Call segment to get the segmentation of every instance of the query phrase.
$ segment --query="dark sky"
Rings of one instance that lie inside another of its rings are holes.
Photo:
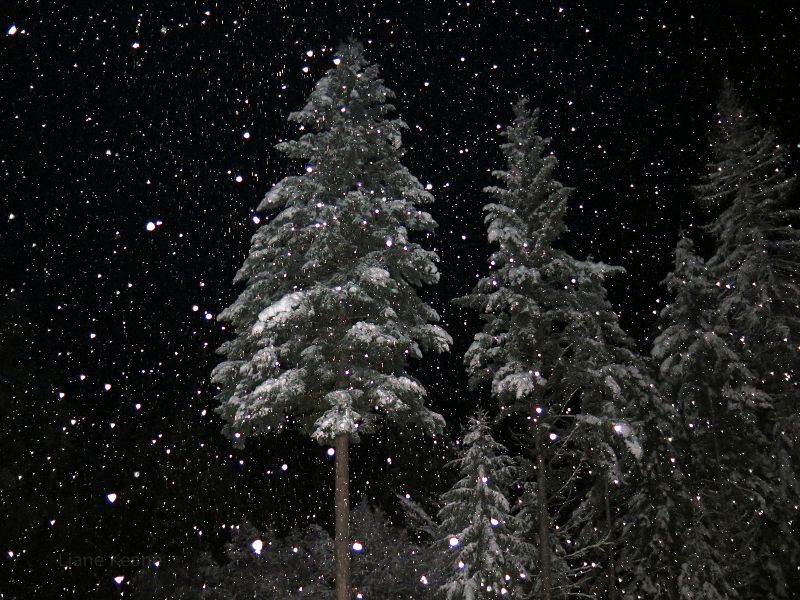
[[[214,318],[239,292],[231,283],[256,228],[253,209],[274,181],[299,170],[272,148],[292,133],[285,117],[302,105],[314,82],[332,65],[333,47],[352,34],[362,40],[397,97],[398,114],[408,123],[406,163],[422,182],[433,184],[443,282],[426,294],[445,317],[444,325],[457,338],[453,354],[421,365],[434,405],[455,423],[480,400],[466,391],[459,360],[474,331],[474,321],[446,303],[470,288],[488,257],[481,212],[490,170],[501,166],[498,129],[509,122],[513,100],[521,93],[542,109],[542,129],[560,160],[557,178],[573,187],[566,245],[577,254],[621,265],[629,271],[610,286],[624,324],[646,352],[678,229],[708,219],[693,203],[689,188],[709,157],[706,137],[720,80],[727,73],[764,123],[777,127],[784,143],[800,147],[800,76],[799,11],[779,2],[615,2],[457,1],[331,2],[264,0],[257,2],[130,1],[4,2],[0,12],[0,168],[3,196],[0,218],[0,293],[3,441],[0,597],[118,597],[134,570],[111,563],[109,556],[178,555],[225,539],[224,525],[249,517],[278,527],[330,519],[330,466],[323,449],[295,437],[257,441],[237,452],[221,434],[208,375],[218,361],[213,351],[227,335]],[[384,501],[402,490],[423,496],[435,492],[435,473],[416,474],[441,454],[428,442],[400,443],[388,432],[355,451],[354,488]],[[107,558],[75,567],[69,560],[88,556]]]

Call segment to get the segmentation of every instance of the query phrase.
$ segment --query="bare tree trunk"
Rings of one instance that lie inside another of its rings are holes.
[[[539,524],[539,558],[541,573],[541,600],[552,600],[552,586],[551,547],[549,542],[550,522],[547,507],[547,495],[545,465],[544,455],[545,451],[544,433],[542,428],[541,417],[536,422],[537,483],[538,520]]]
[[[350,512],[349,501],[349,439],[347,434],[339,434],[335,440],[335,526],[334,559],[336,594],[336,600],[352,600],[352,591],[350,583],[350,549],[349,516]]]
[[[609,538],[609,544],[607,552],[608,574],[609,583],[608,584],[608,600],[617,600],[615,551],[612,534],[612,524],[609,487],[608,474],[604,474],[604,496],[607,531]]]

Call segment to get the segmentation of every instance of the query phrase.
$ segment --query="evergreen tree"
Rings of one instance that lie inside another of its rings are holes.
[[[436,515],[441,507],[441,497],[436,497],[433,503],[435,507],[434,517],[419,503],[411,499],[409,495],[398,495],[408,528],[409,534],[420,554],[420,563],[425,566],[425,570],[423,583],[428,586],[435,596],[439,595],[441,585],[453,574],[451,552],[443,550],[442,541],[442,533]],[[449,537],[447,546],[449,548]]]
[[[641,458],[630,467],[629,484],[621,501],[621,513],[617,518],[623,531],[619,562],[619,579],[622,597],[631,599],[672,600],[679,598],[680,577],[678,567],[681,554],[686,512],[689,498],[685,477],[678,464],[680,446],[676,443],[676,432],[680,431],[674,410],[662,402],[656,401],[639,413],[637,420],[643,441]]]
[[[708,265],[695,253],[692,241],[683,236],[676,247],[674,271],[665,280],[675,300],[662,311],[663,331],[654,341],[653,355],[659,363],[663,394],[674,403],[681,420],[675,431],[686,478],[685,495],[689,502],[676,501],[680,516],[674,531],[680,532],[676,557],[677,597],[651,578],[658,570],[636,581],[644,591],[654,589],[680,599],[750,597],[746,591],[753,573],[759,569],[754,563],[753,551],[767,543],[758,540],[760,527],[768,526],[765,517],[775,484],[769,457],[771,443],[759,427],[759,407],[770,401],[737,347],[726,314],[719,309],[719,287],[712,282]]]
[[[775,132],[761,127],[740,100],[730,82],[724,81],[712,138],[714,158],[696,189],[701,203],[711,206],[719,212],[708,228],[716,243],[715,252],[707,262],[709,280],[714,285],[714,301],[719,312],[717,330],[751,374],[749,393],[735,401],[736,423],[730,428],[742,441],[730,451],[731,459],[750,465],[741,474],[746,497],[743,520],[737,522],[741,558],[743,562],[741,591],[746,597],[768,593],[774,597],[785,597],[800,584],[795,566],[800,558],[800,531],[798,527],[800,493],[797,478],[800,461],[800,421],[797,398],[800,357],[800,236],[795,181],[786,171],[787,149],[776,142]]]
[[[639,483],[640,488],[630,501],[630,534],[626,543],[626,562],[630,574],[625,583],[626,598],[725,598],[734,592],[727,574],[731,566],[721,549],[728,547],[725,530],[707,501],[699,502],[698,498],[715,498],[718,492],[717,469],[722,431],[716,415],[723,413],[729,401],[746,393],[746,384],[751,378],[739,359],[714,329],[718,317],[704,261],[695,252],[692,240],[682,234],[676,248],[674,269],[664,281],[674,300],[661,311],[661,332],[655,339],[652,353],[659,367],[660,392],[674,409],[669,420],[652,412],[645,446],[653,450],[646,453]],[[678,468],[664,468],[674,460]]]
[[[289,598],[331,600],[333,596],[333,566],[330,556],[332,541],[327,532],[318,526],[312,526],[302,531],[294,529],[283,537],[268,529],[262,532],[248,522],[230,528],[232,538],[224,545],[224,557],[220,561],[207,552],[175,559],[158,561],[148,565],[134,577],[132,585],[133,597],[151,600],[225,600],[239,598],[265,600]],[[382,511],[372,508],[363,499],[353,510],[354,553],[353,578],[355,590],[365,598],[384,598],[394,600],[421,600],[434,595],[427,581],[423,560],[427,556],[425,548],[413,542],[404,528],[393,525]]]
[[[481,279],[471,294],[459,302],[480,312],[485,323],[464,358],[473,384],[489,381],[502,415],[513,415],[531,427],[532,452],[537,462],[535,509],[537,515],[541,597],[548,600],[571,590],[597,594],[600,585],[613,597],[616,578],[614,541],[618,536],[610,510],[622,476],[620,456],[641,453],[633,427],[624,420],[636,405],[647,406],[652,400],[652,386],[642,362],[607,299],[604,278],[623,270],[590,260],[580,261],[554,245],[565,231],[564,217],[571,190],[552,178],[558,160],[546,151],[549,141],[537,134],[538,111],[529,111],[522,100],[516,105],[514,124],[505,131],[507,170],[493,172],[506,186],[486,188],[495,201],[485,207],[489,241],[499,247],[490,257],[491,274]],[[551,541],[556,520],[566,525],[572,559],[571,584],[558,587],[553,583]]]
[[[788,153],[786,148],[777,143],[775,133],[760,126],[739,99],[730,81],[725,80],[718,105],[717,119],[711,139],[715,159],[696,188],[699,202],[720,211],[708,228],[716,241],[715,253],[708,261],[709,276],[718,289],[719,310],[740,337],[737,342],[739,350],[755,368],[764,388],[772,397],[772,408],[779,411],[781,417],[797,413],[797,371],[800,355],[797,350],[800,343],[800,230],[797,226],[800,213],[794,193],[796,180],[785,171]]]
[[[580,569],[572,569],[570,562],[581,558],[569,550],[572,542],[568,531],[561,527],[555,526],[547,529],[544,535],[541,530],[541,521],[539,517],[539,507],[548,503],[539,504],[539,494],[540,488],[537,484],[537,475],[540,471],[534,462],[521,458],[521,476],[517,486],[522,486],[522,493],[517,500],[514,511],[519,521],[522,538],[530,544],[532,551],[527,558],[530,573],[541,574],[543,556],[549,561],[549,570],[553,597],[560,597],[575,587],[575,580],[580,578]],[[538,598],[544,595],[543,577],[539,576],[532,579],[530,592],[527,597]],[[547,479],[554,480],[552,474]],[[548,544],[544,548],[540,544]]]
[[[392,523],[391,519],[382,511],[369,505],[363,498],[353,511],[353,529],[358,550],[353,562],[353,573],[356,590],[366,599],[373,598],[384,598],[394,600],[422,600],[433,597],[433,590],[431,584],[433,579],[429,566],[426,562],[429,556],[428,549],[415,541],[407,529]]]
[[[225,557],[223,561],[217,561],[207,554],[200,559],[202,577],[193,581],[193,589],[202,592],[204,600],[225,600],[231,598],[291,598],[333,600],[333,565],[330,559],[331,537],[321,528],[314,526],[305,531],[292,530],[284,537],[279,537],[272,531],[259,532],[252,524],[246,522],[232,528],[232,538],[225,546]]]
[[[431,196],[400,162],[402,121],[388,118],[392,93],[364,57],[360,44],[351,43],[340,48],[335,66],[317,83],[303,110],[289,115],[303,133],[299,139],[278,144],[278,149],[305,164],[305,174],[286,177],[271,188],[258,210],[273,212],[253,237],[250,252],[234,281],[247,283],[239,298],[219,316],[234,326],[237,336],[219,349],[228,358],[214,370],[213,379],[221,387],[219,411],[228,422],[228,431],[238,438],[278,431],[296,424],[321,443],[336,443],[336,518],[337,600],[349,600],[348,444],[386,419],[434,432],[441,427],[444,419],[424,406],[425,389],[406,371],[410,360],[422,357],[423,350],[447,351],[451,338],[434,323],[439,315],[416,295],[416,287],[437,282],[436,253],[423,249],[418,241],[431,234],[436,224],[430,215],[415,206],[433,201]]]
[[[463,455],[449,464],[458,468],[461,479],[441,497],[442,507],[438,515],[440,522],[440,548],[451,555],[448,561],[449,568],[439,589],[446,600],[470,600],[496,597],[511,592],[514,597],[520,597],[514,590],[527,579],[526,560],[532,549],[519,538],[519,523],[512,513],[506,491],[514,476],[514,462],[506,453],[506,449],[493,439],[485,415],[480,413],[469,420],[469,429],[463,440]]]

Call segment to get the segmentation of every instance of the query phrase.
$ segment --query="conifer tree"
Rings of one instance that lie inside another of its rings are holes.
[[[229,526],[230,540],[224,544],[224,556],[221,560],[209,551],[181,557],[173,556],[149,563],[132,579],[133,598],[144,600],[229,600],[233,598],[266,600],[286,598],[328,600],[334,599],[332,548],[332,539],[326,531],[317,525],[312,525],[303,530],[293,529],[281,535],[269,528],[260,531],[246,520],[243,524]],[[427,582],[426,548],[410,539],[408,530],[394,524],[381,510],[371,507],[363,499],[354,507],[352,516],[354,541],[353,574],[354,598],[384,598],[394,600],[420,600],[433,597],[433,589]]]
[[[725,79],[718,104],[717,119],[711,139],[714,158],[696,189],[699,202],[717,211],[717,216],[708,227],[716,243],[715,252],[708,261],[709,277],[719,288],[718,298],[721,315],[740,336],[737,350],[746,355],[772,399],[772,408],[779,411],[781,417],[796,413],[798,383],[796,370],[800,362],[800,232],[796,224],[800,213],[795,195],[796,180],[786,172],[787,148],[778,143],[774,132],[761,127],[740,100],[730,81]]]
[[[786,597],[800,584],[797,571],[791,567],[800,559],[798,463],[800,459],[800,419],[797,405],[800,349],[800,236],[795,181],[786,171],[787,149],[776,142],[775,132],[761,127],[740,100],[730,82],[725,80],[718,105],[717,118],[711,140],[714,158],[696,189],[700,202],[718,211],[708,228],[715,241],[715,252],[706,263],[718,314],[716,330],[750,373],[749,387],[720,418],[731,417],[729,431],[742,441],[720,457],[736,463],[742,481],[734,480],[746,496],[739,505],[743,520],[735,521],[740,564],[739,592],[747,596],[768,594],[775,598]]]
[[[673,501],[678,508],[675,532],[679,534],[677,541],[675,583],[677,591],[666,596],[690,600],[698,598],[734,598],[747,593],[753,574],[760,569],[753,555],[754,549],[768,547],[768,542],[759,540],[760,528],[768,526],[765,516],[773,497],[776,483],[770,461],[771,443],[759,426],[759,408],[770,401],[737,345],[726,314],[720,310],[719,288],[712,279],[708,264],[696,254],[692,241],[683,235],[676,248],[675,269],[665,281],[675,300],[662,311],[662,333],[654,340],[653,356],[659,362],[662,393],[675,405],[680,417],[679,427],[675,431],[686,485],[680,488],[689,502]],[[659,570],[654,569],[629,588],[662,591],[661,579],[652,579]]]
[[[728,573],[731,566],[722,549],[727,548],[725,531],[712,504],[720,492],[717,468],[724,432],[717,416],[723,414],[730,401],[745,394],[751,375],[715,329],[718,317],[705,263],[695,252],[692,240],[682,234],[675,250],[674,269],[663,282],[674,298],[661,312],[660,333],[655,339],[652,354],[658,365],[661,394],[674,409],[673,419],[652,419],[646,446],[654,449],[653,460],[644,465],[639,482],[639,491],[629,502],[630,534],[626,543],[626,559],[629,575],[625,584],[625,596],[631,598],[645,597],[659,599],[725,598],[734,593]],[[665,455],[667,446],[674,451],[669,460],[678,462],[677,468],[663,468],[669,464]]]
[[[506,453],[506,448],[494,440],[484,414],[480,413],[470,419],[468,430],[463,440],[463,455],[450,464],[458,468],[461,479],[441,497],[442,507],[438,515],[440,522],[440,544],[442,551],[450,553],[440,591],[447,600],[475,600],[483,598],[493,598],[511,593],[513,597],[521,597],[514,591],[527,581],[526,561],[532,549],[519,538],[520,528],[507,497],[507,488],[514,476],[514,462]]]
[[[488,381],[502,416],[513,416],[530,427],[529,445],[536,464],[536,496],[527,495],[537,506],[538,585],[544,600],[560,597],[571,590],[596,594],[599,585],[613,598],[616,582],[614,541],[618,536],[609,508],[623,476],[620,456],[640,454],[634,428],[624,418],[636,404],[646,405],[651,401],[652,386],[643,364],[608,301],[604,282],[606,277],[623,270],[599,262],[578,260],[555,245],[566,230],[564,219],[571,190],[552,178],[558,160],[546,150],[550,141],[537,134],[539,112],[527,110],[524,99],[515,106],[515,122],[504,132],[507,169],[493,173],[504,185],[485,189],[496,200],[485,207],[489,241],[499,247],[490,257],[490,271],[460,303],[478,311],[485,323],[464,358],[473,385]],[[571,583],[555,584],[552,573],[552,541],[555,518],[567,525],[559,530],[570,543]]]
[[[331,540],[326,531],[315,525],[304,531],[293,530],[283,537],[278,537],[272,529],[260,532],[249,522],[231,527],[232,538],[225,546],[225,562],[218,562],[207,556],[202,585],[208,600],[223,600],[229,598],[287,598],[333,600],[332,585],[333,566],[330,558]],[[194,581],[195,590],[201,586]]]
[[[426,562],[429,556],[428,548],[415,540],[412,531],[393,523],[391,518],[381,510],[371,506],[363,498],[353,509],[353,530],[358,550],[353,563],[353,577],[356,589],[365,598],[385,598],[395,600],[423,600],[434,596],[430,566]]]
[[[336,558],[337,600],[350,600],[349,565],[348,445],[386,420],[432,432],[441,428],[444,419],[424,406],[425,389],[406,369],[424,350],[447,351],[451,338],[434,323],[439,315],[416,294],[417,286],[438,282],[437,255],[419,245],[437,226],[429,214],[417,207],[434,199],[402,164],[401,132],[406,126],[401,120],[389,118],[392,93],[378,76],[378,67],[367,62],[360,44],[353,42],[341,47],[332,67],[316,85],[303,109],[289,116],[303,134],[298,139],[277,144],[278,150],[306,165],[304,174],[287,177],[275,184],[257,208],[270,214],[253,237],[251,249],[235,279],[247,286],[235,302],[221,313],[220,319],[232,324],[237,336],[219,349],[227,358],[213,371],[213,380],[221,387],[219,411],[228,422],[227,431],[238,439],[280,431],[287,426],[300,427],[321,443],[336,445]]]

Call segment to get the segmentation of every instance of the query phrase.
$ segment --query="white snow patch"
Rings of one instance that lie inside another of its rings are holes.
[[[579,414],[575,416],[577,421],[587,424],[587,425],[598,426],[602,423],[601,419],[593,415],[587,414]]]
[[[300,302],[303,296],[303,292],[294,292],[285,295],[285,296],[262,311],[258,317],[260,321],[267,321],[282,313],[289,312],[295,308]]]
[[[253,333],[257,335],[263,331],[264,326],[267,322],[287,313],[291,313],[301,302],[304,296],[304,292],[293,292],[286,295],[263,310],[258,316],[258,321],[253,327]]]
[[[605,384],[611,391],[614,397],[617,398],[621,396],[621,389],[617,382],[616,382],[612,376],[608,375],[605,379]]]

